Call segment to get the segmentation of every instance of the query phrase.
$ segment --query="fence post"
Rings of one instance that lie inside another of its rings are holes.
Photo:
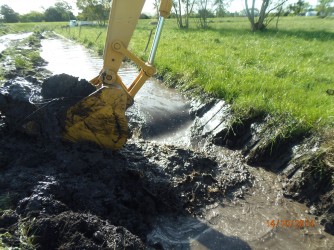
[[[100,36],[101,36],[102,32],[100,32],[97,37],[95,41],[95,44],[96,42]]]
[[[146,52],[151,39],[152,33],[153,33],[153,29],[151,29],[149,37],[145,48],[144,52]]]

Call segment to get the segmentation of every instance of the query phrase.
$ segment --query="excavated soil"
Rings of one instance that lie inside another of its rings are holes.
[[[1,213],[0,228],[6,228],[12,235],[11,239],[5,238],[3,242],[12,246],[21,246],[17,238],[22,237],[20,227],[25,227],[25,235],[37,249],[68,249],[74,246],[86,249],[113,248],[144,249],[146,237],[158,215],[200,214],[203,207],[223,199],[227,194],[232,195],[237,189],[250,184],[249,174],[241,162],[230,164],[219,163],[211,156],[205,156],[189,150],[142,141],[131,142],[118,152],[102,149],[95,145],[87,143],[73,144],[62,141],[61,136],[66,109],[93,90],[88,82],[66,75],[57,75],[43,81],[39,103],[31,103],[26,96],[15,95],[15,83],[11,81],[11,88],[4,87],[0,96],[0,105],[2,113],[2,120],[0,196],[7,198],[9,211]]]
[[[198,219],[211,207],[224,206],[225,201],[243,200],[255,185],[255,178],[249,166],[262,167],[278,176],[283,187],[282,191],[285,196],[307,204],[309,208],[308,214],[315,216],[327,232],[334,234],[333,181],[332,155],[333,148],[326,151],[321,149],[325,139],[305,134],[292,138],[280,137],[277,133],[285,124],[275,124],[274,118],[260,114],[237,121],[229,105],[223,101],[206,96],[193,98],[188,106],[190,115],[180,120],[176,116],[171,119],[173,124],[169,124],[159,117],[142,116],[136,107],[128,111],[129,126],[134,135],[121,151],[114,152],[90,143],[74,144],[64,141],[61,136],[64,125],[66,109],[95,90],[87,81],[63,74],[53,76],[42,67],[46,62],[40,61],[31,72],[15,68],[10,57],[2,51],[2,66],[6,68],[4,81],[0,91],[0,247],[15,247],[27,249],[161,249],[167,246],[159,242],[147,240],[147,236],[162,218],[194,217],[190,221],[198,227]],[[166,137],[175,140],[172,135],[155,136],[161,129],[174,131],[180,123],[189,123],[189,132],[179,139],[174,145],[165,143]],[[237,237],[230,237],[214,231],[213,237],[219,236],[230,249],[250,249],[249,244]],[[38,43],[19,47],[25,50],[27,46],[38,48]],[[213,231],[200,222],[203,231]],[[183,93],[188,96],[192,94],[191,90]],[[155,137],[156,142],[145,139]],[[213,249],[220,249],[214,242]],[[229,155],[223,155],[227,147]]]

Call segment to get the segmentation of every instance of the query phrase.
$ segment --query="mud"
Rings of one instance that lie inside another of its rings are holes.
[[[322,139],[304,134],[297,138],[287,138],[276,136],[283,125],[272,126],[274,119],[263,114],[256,114],[241,121],[236,119],[228,103],[209,97],[195,97],[186,102],[172,93],[157,92],[175,101],[173,106],[166,108],[168,102],[153,100],[153,106],[144,106],[152,92],[148,90],[138,98],[127,114],[132,137],[122,150],[113,152],[89,143],[72,144],[62,140],[61,136],[66,109],[94,90],[86,80],[64,74],[51,76],[48,70],[37,72],[43,64],[36,65],[36,71],[30,74],[23,70],[16,69],[12,63],[0,92],[0,135],[0,247],[16,247],[29,249],[168,249],[172,248],[199,249],[220,249],[222,245],[229,249],[245,249],[276,246],[284,248],[295,247],[310,234],[311,242],[306,241],[304,246],[322,246],[328,249],[334,246],[331,236],[323,233],[319,224],[316,232],[296,233],[290,234],[281,229],[266,230],[263,218],[271,219],[275,215],[297,218],[308,215],[323,225],[326,231],[333,234],[334,218],[333,214],[332,183],[333,169],[328,167],[329,151],[320,151]],[[308,209],[291,204],[282,195],[308,204]],[[182,92],[187,96],[193,96],[193,89]],[[260,166],[272,173],[256,170]],[[249,217],[244,207],[251,211]],[[281,237],[288,242],[283,245]],[[272,137],[277,142],[273,146]],[[244,226],[240,227],[242,217]],[[44,81],[39,77],[44,74]]]
[[[81,95],[91,91],[89,83],[70,76],[56,75],[43,82],[41,91],[40,104],[32,104],[25,95],[22,96],[11,88],[20,98],[5,89],[1,94],[1,109],[3,116],[1,151],[2,162],[1,169],[1,197],[9,197],[8,207],[16,213],[16,219],[9,220],[3,215],[1,222],[5,228],[11,228],[13,237],[17,234],[22,224],[29,229],[24,237],[31,237],[31,243],[38,249],[62,248],[67,249],[80,243],[87,249],[122,247],[127,246],[131,249],[140,249],[146,240],[146,236],[151,229],[156,217],[163,214],[200,214],[202,208],[206,205],[223,200],[226,195],[233,195],[238,186],[249,185],[248,172],[240,163],[222,165],[210,157],[205,157],[192,151],[169,146],[163,146],[145,141],[129,143],[121,151],[114,153],[91,144],[81,144],[75,145],[61,141],[61,133],[65,112]],[[11,240],[12,246],[21,246],[22,242]],[[116,240],[123,237],[125,240]]]
[[[244,117],[243,120],[236,120],[232,111],[226,103],[220,100],[203,102],[195,100],[191,106],[199,108],[201,112],[195,114],[195,119],[194,124],[191,129],[191,138],[192,142],[196,148],[206,148],[212,146],[220,151],[221,146],[234,150],[238,150],[242,153],[247,164],[256,167],[262,167],[276,174],[280,178],[282,178],[283,187],[283,193],[285,196],[306,204],[310,207],[310,214],[318,216],[321,224],[324,225],[326,232],[334,234],[333,227],[334,223],[333,218],[333,181],[334,171],[333,166],[334,158],[333,138],[331,135],[323,136],[307,133],[297,135],[293,137],[285,136],[281,132],[287,125],[278,123],[274,118],[263,114],[256,114],[250,117]]]

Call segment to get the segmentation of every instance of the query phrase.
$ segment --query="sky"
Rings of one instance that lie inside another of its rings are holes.
[[[6,4],[10,7],[16,12],[20,14],[25,14],[30,12],[31,11],[43,11],[43,9],[47,9],[48,7],[53,6],[56,2],[60,2],[60,0],[0,0],[0,6]],[[144,5],[143,12],[148,13],[154,13],[153,6],[153,0],[146,0]],[[78,11],[76,7],[76,0],[65,0],[72,6],[73,10],[73,13],[76,15]]]
[[[0,5],[6,4],[12,8],[16,12],[23,14],[29,13],[31,11],[42,11],[47,8],[53,5],[61,0],[0,0]],[[229,8],[230,12],[239,11],[244,9],[244,0],[233,0]],[[153,0],[146,0],[143,10],[143,12],[147,14],[151,14],[155,13],[153,7]],[[76,16],[78,11],[76,7],[76,0],[65,0],[73,7],[73,12]],[[304,0],[314,6],[317,4],[317,0]],[[297,0],[289,0],[293,3],[297,2]],[[255,1],[260,2],[260,0]]]

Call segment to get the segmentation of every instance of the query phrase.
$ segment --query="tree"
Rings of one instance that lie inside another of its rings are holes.
[[[266,28],[269,23],[273,18],[269,19],[268,18],[269,13],[280,8],[284,3],[288,1],[289,0],[279,0],[279,2],[275,4],[270,0],[262,0],[261,7],[257,17],[255,10],[256,0],[251,0],[251,7],[249,7],[248,2],[248,0],[245,0],[245,6],[246,14],[250,22],[252,31],[262,30],[266,29]],[[271,7],[269,10],[267,9]]]
[[[176,0],[178,1],[173,1],[173,7],[175,12],[177,23],[179,28],[185,28],[185,29],[189,28],[189,20],[190,16],[193,11],[194,3],[195,5],[195,0]]]
[[[62,15],[62,13],[58,11],[55,7],[50,7],[45,10],[45,21],[49,22],[64,21]]]
[[[177,23],[179,28],[185,28],[185,26],[184,26],[182,17],[183,13],[182,14],[181,0],[176,0],[178,1],[173,1],[173,7],[175,12]]]
[[[72,14],[72,9],[71,5],[68,4],[70,3],[63,1],[55,3],[55,7],[58,11],[62,13],[62,17],[64,20],[68,20],[75,19],[75,17],[73,13]]]
[[[216,6],[215,12],[217,17],[224,17],[227,12],[228,12],[227,9],[229,7],[231,0],[215,0],[214,3],[215,8]]]
[[[104,25],[106,24],[106,20],[108,20],[110,9],[110,4],[111,0],[77,0],[77,5],[78,9],[82,11],[80,15],[80,17],[86,20],[97,21],[98,21],[100,25]]]
[[[334,0],[319,0],[319,3],[316,8],[319,13],[319,14],[321,17],[325,17],[329,15],[333,10],[333,7],[332,9],[331,5],[334,1]]]
[[[183,2],[185,6],[185,27],[188,28],[189,28],[189,20],[190,16],[193,11],[194,3],[195,5],[195,0],[184,0]]]
[[[0,13],[3,17],[3,20],[6,22],[11,23],[15,23],[19,21],[19,14],[17,13],[11,8],[7,5],[2,5],[0,9]]]
[[[289,5],[288,7],[289,11],[295,15],[299,15],[306,12],[306,11],[309,7],[310,6],[309,3],[307,3],[302,0],[298,0],[298,2],[294,4]]]
[[[213,16],[212,12],[210,12],[208,8],[209,0],[199,0],[198,3],[199,11],[198,9],[199,26],[200,28],[204,28],[204,29],[208,28],[208,18]]]
[[[32,11],[28,13],[23,15],[20,15],[20,21],[23,22],[42,22],[45,18],[45,17],[44,13],[39,12],[35,11]]]
[[[53,6],[50,7],[45,10],[45,21],[51,22],[60,21],[67,21],[73,19],[75,19],[75,17],[71,11],[71,7],[67,3],[63,1],[64,2],[58,2]]]

